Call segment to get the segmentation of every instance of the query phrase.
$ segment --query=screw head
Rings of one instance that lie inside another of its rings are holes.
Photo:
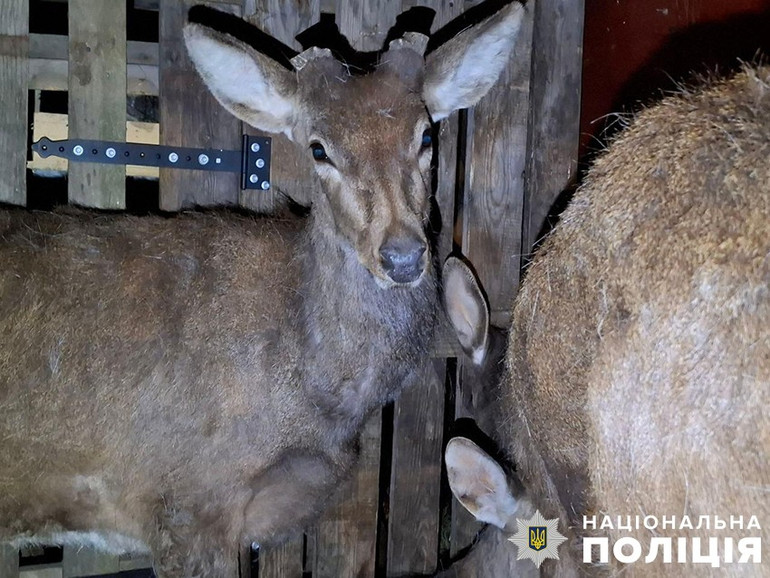
[[[200,165],[204,165],[208,164],[209,160],[209,157],[205,154],[201,153],[198,157],[198,161]]]
[[[267,181],[263,181],[261,185],[262,190],[268,190],[270,187],[270,183]]]
[[[179,157],[177,153],[173,152],[171,152],[168,156],[168,160],[173,163],[175,163],[178,161]]]
[[[105,150],[105,155],[109,158],[114,158],[116,155],[116,151],[114,148],[110,147]]]
[[[251,174],[249,178],[249,181],[254,184],[256,184],[259,180],[259,179],[258,175],[254,174]]]
[[[260,148],[260,146],[257,142],[251,144],[251,151],[255,153],[259,152]]]
[[[77,145],[73,147],[73,153],[77,156],[81,156],[84,152],[84,148],[80,145]]]
[[[256,167],[261,169],[262,168],[265,166],[265,162],[264,159],[260,158],[255,161],[255,163]]]

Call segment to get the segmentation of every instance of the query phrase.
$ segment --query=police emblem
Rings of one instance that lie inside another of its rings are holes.
[[[559,560],[557,547],[568,539],[558,532],[558,519],[545,520],[537,510],[533,517],[528,520],[517,519],[518,531],[508,539],[518,547],[517,560],[528,558],[539,568],[545,559],[549,558]]]
[[[539,551],[545,548],[547,544],[547,526],[529,526],[529,547],[535,551]]]

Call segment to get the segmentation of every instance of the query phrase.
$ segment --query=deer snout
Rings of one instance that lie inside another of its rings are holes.
[[[379,251],[382,267],[390,279],[397,283],[409,283],[418,279],[421,275],[425,267],[424,255],[427,247],[423,240],[415,238],[408,239],[392,239],[383,244]]]

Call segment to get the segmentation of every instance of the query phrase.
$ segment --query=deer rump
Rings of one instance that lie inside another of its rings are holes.
[[[490,89],[509,60],[525,8],[513,2],[424,57],[427,39],[414,33],[392,42],[373,73],[352,77],[328,50],[310,49],[293,60],[296,71],[287,71],[238,40],[194,23],[184,29],[188,52],[208,88],[229,112],[260,129],[285,134],[312,157],[322,190],[313,197],[310,218],[245,216],[221,211],[144,218],[67,211],[51,214],[5,210],[0,218],[0,541],[92,542],[100,548],[119,552],[143,542],[153,552],[158,576],[236,576],[239,546],[268,541],[308,524],[355,462],[357,437],[366,415],[414,381],[432,334],[438,299],[430,223],[431,125],[457,109],[475,104]]]
[[[767,528],[746,529],[751,515],[765,521],[770,515],[766,494],[770,473],[770,420],[765,409],[770,401],[770,170],[770,68],[748,67],[734,77],[676,95],[642,112],[594,164],[556,228],[537,253],[515,302],[502,382],[484,393],[481,411],[496,422],[494,436],[517,468],[507,482],[500,465],[468,440],[457,438],[447,448],[446,461],[453,493],[477,518],[512,533],[537,508],[545,518],[557,518],[570,542],[559,548],[559,560],[544,560],[540,575],[721,576],[730,571],[745,576],[767,575],[760,564],[727,562],[720,538],[721,568],[695,561],[692,549],[681,553],[687,563],[665,563],[652,538],[700,539],[705,557],[712,553],[708,537],[769,537]],[[467,354],[482,361],[488,316],[481,293],[470,274],[447,276],[445,267],[445,304]],[[480,539],[478,554],[456,564],[446,576],[501,576],[536,569],[516,559],[516,548],[488,534]],[[596,535],[609,537],[609,564],[583,564],[583,537]],[[684,515],[698,526],[701,517],[744,517],[744,532],[700,527],[678,527]],[[624,536],[639,540],[643,558],[634,564],[622,564],[613,556],[613,543]],[[677,518],[677,527],[650,530],[633,520]],[[595,528],[584,528],[584,516],[596,517]],[[607,515],[613,528],[600,527]],[[618,526],[631,519],[631,531]]]

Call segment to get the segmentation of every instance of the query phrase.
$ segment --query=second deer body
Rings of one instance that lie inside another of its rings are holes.
[[[633,576],[768,576],[756,539],[767,545],[770,516],[770,419],[766,410],[770,399],[770,69],[748,67],[734,78],[673,97],[641,113],[598,160],[554,231],[537,254],[516,301],[506,360],[507,377],[488,401],[496,406],[497,438],[515,464],[527,498],[512,497],[498,466],[466,442],[453,443],[447,453],[448,469],[461,499],[483,520],[516,532],[516,518],[527,518],[536,507],[547,518],[557,518],[571,542],[559,548],[560,561],[546,560],[541,569],[546,576],[614,575]],[[535,567],[528,561],[516,562],[516,548],[509,543],[500,545],[477,566],[452,569],[456,576],[500,576]],[[621,564],[611,546],[623,536],[640,542],[643,556],[635,563]],[[603,564],[594,546],[591,564],[584,564],[581,541],[594,535],[610,539]],[[742,528],[714,529],[714,519],[743,518]],[[470,354],[483,347],[483,338],[465,340]],[[481,314],[460,333],[471,336],[470,325],[487,329]],[[476,290],[476,308],[453,307],[461,311],[482,311],[484,303]],[[649,529],[643,523],[650,515],[666,526]],[[596,518],[595,527],[584,528],[584,516]],[[693,550],[695,538],[703,545],[697,556]],[[762,527],[747,528],[753,515]],[[732,554],[727,553],[726,537],[733,541]],[[719,540],[715,552],[708,538]],[[606,515],[613,528],[602,527]],[[668,540],[667,556],[660,540]]]

